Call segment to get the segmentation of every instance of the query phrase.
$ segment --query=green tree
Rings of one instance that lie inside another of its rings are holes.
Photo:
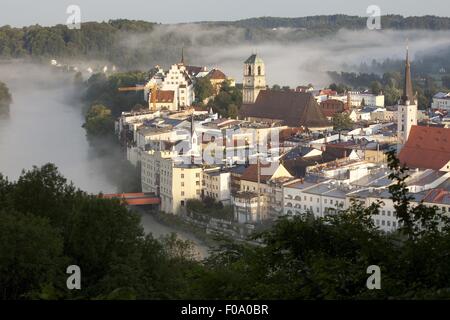
[[[365,107],[366,105],[365,99],[363,98],[361,102],[361,107]]]
[[[1,210],[0,216],[0,299],[19,299],[30,298],[34,292],[40,292],[45,285],[53,283],[60,275],[64,273],[63,264],[63,241],[61,237],[55,229],[51,227],[48,219],[28,214],[24,214],[13,211],[7,211]]]
[[[449,91],[450,89],[450,76],[446,75],[448,76],[443,76],[442,79],[442,83]]]
[[[208,77],[203,77],[198,79],[195,83],[194,88],[195,96],[197,100],[197,101],[202,102],[206,99],[214,95],[215,91]]]
[[[385,86],[383,91],[385,98],[385,105],[390,106],[397,104],[397,103],[399,100],[401,95],[401,91],[391,84],[392,85],[387,85]]]
[[[83,126],[86,130],[88,136],[108,136],[114,133],[114,120],[111,114],[111,110],[103,105],[96,104],[91,107],[86,115],[85,119],[85,123]]]
[[[72,185],[67,184],[54,165],[48,164],[40,168],[36,167],[23,173],[16,182],[11,183],[0,175],[0,281],[1,289],[0,298],[7,299],[71,299],[75,298],[92,299],[144,298],[151,299],[171,298],[176,299],[194,297],[196,293],[190,289],[196,281],[190,278],[193,270],[200,266],[193,259],[191,243],[171,237],[161,240],[156,240],[150,235],[144,236],[139,216],[129,210],[117,200],[102,199],[79,191],[75,192]],[[82,289],[74,291],[66,290],[66,267],[71,264],[79,265],[82,271]]]
[[[219,94],[214,98],[216,99],[208,101],[208,107],[212,107],[216,112],[225,117],[232,117],[236,116],[240,107],[242,103],[242,91],[235,87],[231,86],[229,81],[223,81]]]
[[[271,90],[276,91],[281,91],[281,86],[277,84],[274,84],[271,89]]]
[[[373,94],[379,94],[382,90],[382,84],[378,81],[373,81],[371,84],[370,89]]]
[[[9,106],[12,101],[12,97],[6,84],[0,81],[0,108],[10,107]]]
[[[341,113],[337,113],[333,116],[332,120],[333,128],[334,130],[339,131],[345,130],[354,128],[353,127],[353,122],[350,118],[349,114],[347,112],[343,112]]]

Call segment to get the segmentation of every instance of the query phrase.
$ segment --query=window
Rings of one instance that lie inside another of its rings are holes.
[[[196,173],[196,177],[200,177],[200,173]]]
[[[261,66],[258,66],[258,75],[261,75]]]
[[[249,64],[248,69],[248,75],[251,75],[251,67]]]
[[[181,196],[184,196],[185,195],[184,191],[181,191]]]
[[[183,206],[184,208],[185,202],[186,201],[181,201],[181,206]]]
[[[383,226],[385,225],[385,220],[383,220],[381,221]]]
[[[184,182],[181,182],[181,186],[184,187]]]
[[[181,178],[183,179],[184,178],[184,174],[181,174]]]

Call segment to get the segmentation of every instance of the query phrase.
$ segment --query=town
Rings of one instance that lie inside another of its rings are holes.
[[[168,319],[249,317],[289,320],[310,308],[315,316],[322,312],[365,315],[368,301],[377,300],[394,307],[398,300],[450,300],[450,7],[442,1],[312,2],[295,0],[263,1],[253,4],[229,1],[143,1],[111,2],[80,1],[72,5],[24,0],[7,3],[0,12],[0,108],[0,300],[22,301],[46,300],[49,307],[66,300],[116,311],[110,301],[127,300],[131,308],[118,307],[128,317],[141,306],[146,317]],[[415,304],[399,303],[399,314],[416,313]],[[387,315],[384,308],[370,308],[370,314],[382,319]],[[31,310],[12,302],[11,311]],[[84,308],[70,308],[76,312],[85,317]],[[361,299],[362,312],[354,311]]]
[[[372,216],[373,223],[382,231],[391,232],[399,228],[399,222],[388,188],[395,182],[390,179],[386,152],[394,151],[402,164],[408,167],[406,183],[414,205],[421,203],[431,207],[435,206],[443,213],[450,212],[450,125],[448,113],[450,109],[450,93],[436,92],[431,106],[419,109],[417,96],[412,85],[410,61],[407,48],[405,57],[403,92],[396,105],[385,105],[383,92],[349,91],[341,93],[329,88],[317,89],[310,85],[300,85],[293,89],[270,89],[265,78],[272,68],[264,63],[263,54],[252,54],[242,61],[242,84],[229,77],[222,70],[188,65],[182,52],[180,62],[172,65],[167,71],[157,65],[150,71],[148,82],[131,87],[118,88],[121,92],[143,91],[148,105],[145,109],[122,113],[115,123],[116,135],[126,150],[128,161],[140,169],[142,192],[152,198],[162,212],[179,216],[206,227],[210,231],[243,238],[260,223],[276,220],[280,216],[310,214],[319,217],[338,214],[356,201],[365,206],[381,201],[379,213]],[[242,90],[242,106],[235,117],[225,118],[213,110],[197,105],[194,89],[196,82],[209,80],[214,89],[213,95],[204,102],[214,97],[224,85]],[[214,207],[224,214],[212,217]],[[339,120],[347,125],[339,126]]]

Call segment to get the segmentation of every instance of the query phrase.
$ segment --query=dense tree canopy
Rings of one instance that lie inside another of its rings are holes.
[[[0,81],[0,108],[9,107],[9,106],[12,101],[12,97],[6,84]]]
[[[399,232],[383,233],[373,224],[372,215],[380,210],[379,202],[366,207],[355,201],[350,208],[322,218],[305,215],[281,217],[272,228],[253,235],[262,245],[225,241],[204,261],[193,260],[192,246],[171,236],[159,240],[144,235],[138,216],[114,200],[108,200],[85,194],[69,184],[51,164],[24,172],[17,182],[10,182],[0,175],[0,271],[1,299],[70,299],[74,298],[95,299],[346,299],[399,299],[450,298],[450,222],[436,207],[412,206],[404,182],[406,170],[390,152],[389,163],[394,183],[390,188],[400,226]],[[79,265],[82,271],[82,290],[69,291],[65,286],[67,276],[65,272],[69,264]],[[367,290],[367,268],[371,265],[378,265],[381,271],[381,290]]]
[[[129,111],[137,104],[145,105],[144,92],[140,91],[121,92],[117,89],[121,87],[133,87],[139,84],[144,84],[147,78],[147,74],[145,72],[137,71],[128,71],[130,72],[116,73],[108,76],[103,73],[94,74],[86,81],[86,91],[84,100],[87,105],[102,104],[111,110],[112,115],[115,117],[119,116],[124,111]]]
[[[222,117],[230,117],[235,118],[242,103],[242,92],[239,88],[230,86],[229,81],[224,81],[217,96],[212,100],[208,101],[208,107],[212,107],[214,111],[219,113]]]
[[[85,124],[83,126],[86,130],[88,136],[111,136],[114,132],[114,119],[111,114],[111,110],[107,108],[103,105],[98,104],[92,106],[88,111],[85,118],[86,118]]]
[[[403,74],[399,71],[394,72],[386,72],[381,76],[375,73],[335,72],[329,72],[329,74],[335,82],[330,85],[330,87],[339,92],[344,92],[344,88],[356,90],[365,90],[367,89],[372,92],[378,93],[382,92],[385,96],[385,105],[390,106],[396,104],[400,98],[403,87]],[[431,76],[427,75],[420,76],[417,74],[413,81],[413,86],[418,95],[418,105],[420,109],[424,109],[430,107],[433,95],[439,91],[448,91],[450,88],[446,88],[443,86],[439,86]],[[442,83],[445,84],[444,77],[442,78]]]
[[[353,127],[353,122],[350,118],[348,113],[347,112],[344,112],[340,113],[336,113],[333,117],[332,119],[333,129],[339,131],[345,130],[354,128]]]
[[[212,86],[211,82],[208,77],[204,77],[197,79],[197,80],[194,85],[194,89],[196,100],[201,103],[202,103],[208,98],[212,97],[215,93],[214,87]]]
[[[180,298],[181,294],[188,291],[183,285],[185,281],[184,273],[192,267],[192,252],[189,245],[173,237],[168,237],[160,241],[148,236],[144,236],[139,217],[115,200],[100,199],[77,190],[62,177],[54,165],[49,164],[40,168],[36,167],[23,173],[17,182],[11,183],[0,175],[0,275],[0,299],[40,298],[45,299],[68,298],[146,298],[150,299],[165,298]],[[69,291],[66,287],[66,267],[72,264],[80,266],[82,273],[82,290]]]

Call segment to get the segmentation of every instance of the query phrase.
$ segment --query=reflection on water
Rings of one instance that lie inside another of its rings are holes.
[[[186,232],[177,231],[165,225],[159,223],[151,213],[140,210],[137,207],[136,211],[141,215],[142,224],[146,233],[152,233],[155,238],[158,238],[162,236],[168,235],[171,233],[176,232],[179,238],[183,240],[188,240],[194,243],[194,249],[197,256],[202,259],[208,256],[208,250],[207,246],[203,245],[196,237]]]
[[[45,67],[29,64],[18,63],[0,64],[0,80],[6,83],[14,99],[9,111],[0,115],[0,172],[11,180],[17,180],[23,168],[28,169],[35,165],[40,166],[49,162],[56,164],[63,175],[81,189],[88,192],[96,194],[100,192],[109,193],[124,192],[118,189],[117,176],[114,171],[118,170],[121,154],[117,149],[107,153],[100,153],[88,143],[84,130],[81,126],[84,121],[81,110],[81,104],[74,97],[76,93],[72,81],[72,75],[59,73]],[[156,237],[176,231],[159,223],[151,216],[144,213],[142,221],[145,231],[153,233]],[[201,256],[205,256],[207,249],[194,237],[188,234],[177,232],[181,239],[194,241]]]
[[[104,165],[101,158],[92,156],[93,152],[86,139],[84,129],[80,126],[84,123],[80,104],[75,103],[74,97],[75,89],[72,85],[71,74],[62,74],[37,65],[13,63],[15,64],[0,64],[0,80],[6,83],[10,90],[13,98],[13,102],[10,107],[9,115],[0,117],[0,171],[12,180],[17,179],[23,168],[28,169],[35,165],[40,166],[49,162],[55,163],[66,178],[85,191],[95,193],[100,191],[107,192],[117,192],[116,187],[110,183],[102,169]]]

